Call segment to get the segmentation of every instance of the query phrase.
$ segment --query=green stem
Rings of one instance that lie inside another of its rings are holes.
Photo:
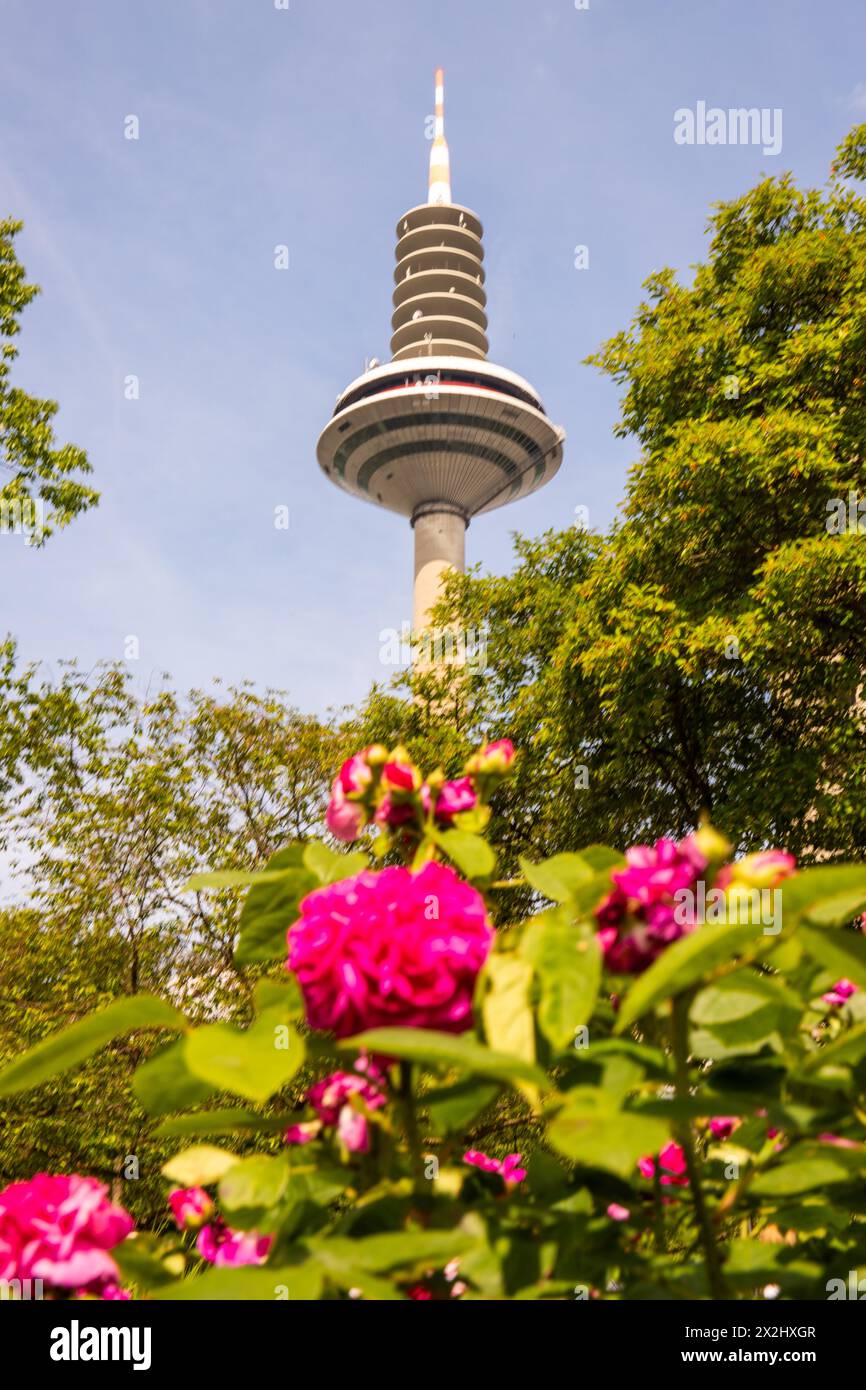
[[[415,1194],[423,1195],[424,1165],[420,1134],[418,1127],[413,1086],[413,1068],[411,1062],[404,1060],[399,1063],[400,1077],[400,1093],[404,1126],[410,1156]]]
[[[726,1300],[729,1296],[725,1284],[716,1236],[708,1211],[701,1183],[700,1168],[695,1148],[692,1128],[689,1120],[685,1119],[675,1127],[676,1138],[683,1149],[706,1268],[710,1292],[713,1300]],[[674,997],[671,1007],[671,1034],[677,1099],[686,1103],[690,1100],[688,1037],[688,1014],[693,993],[687,993]]]

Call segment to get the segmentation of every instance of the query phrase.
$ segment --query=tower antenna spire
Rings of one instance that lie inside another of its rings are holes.
[[[441,67],[436,69],[435,80],[435,115],[434,138],[430,155],[428,194],[428,203],[437,205],[450,204],[452,200],[451,192],[449,151],[444,132],[444,71]]]

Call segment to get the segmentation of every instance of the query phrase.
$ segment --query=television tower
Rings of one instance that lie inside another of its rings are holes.
[[[554,477],[562,460],[564,432],[550,422],[534,389],[521,376],[485,360],[488,348],[481,223],[471,209],[452,202],[449,153],[444,131],[444,72],[436,71],[435,130],[430,156],[428,200],[405,213],[398,222],[390,363],[372,365],[339,395],[332,417],[317,442],[318,462],[331,481],[358,497],[410,518],[415,538],[413,637],[426,630],[445,570],[465,568],[465,532],[472,517],[528,495]]]

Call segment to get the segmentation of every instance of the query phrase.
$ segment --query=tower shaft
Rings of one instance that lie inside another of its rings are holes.
[[[414,578],[412,630],[415,635],[427,632],[432,628],[430,617],[431,611],[441,596],[443,579],[447,573],[455,570],[462,572],[465,568],[465,543],[466,519],[459,509],[440,503],[428,503],[413,516],[414,542]]]

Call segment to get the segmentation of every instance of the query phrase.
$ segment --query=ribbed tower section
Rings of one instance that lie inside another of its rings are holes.
[[[485,360],[488,351],[485,280],[481,222],[468,209],[452,205],[422,205],[405,214],[397,228],[395,283],[391,346],[393,361],[422,356],[446,355]]]
[[[372,368],[343,391],[316,448],[320,466],[334,483],[355,495],[409,517],[415,533],[413,631],[419,637],[426,629],[446,571],[464,568],[465,532],[471,517],[529,494],[553,478],[561,463],[564,433],[551,423],[530,383],[507,369],[489,363],[482,225],[473,211],[452,202],[449,153],[444,134],[444,78],[440,69],[436,75],[436,113],[427,202],[406,212],[398,222],[390,363]]]

